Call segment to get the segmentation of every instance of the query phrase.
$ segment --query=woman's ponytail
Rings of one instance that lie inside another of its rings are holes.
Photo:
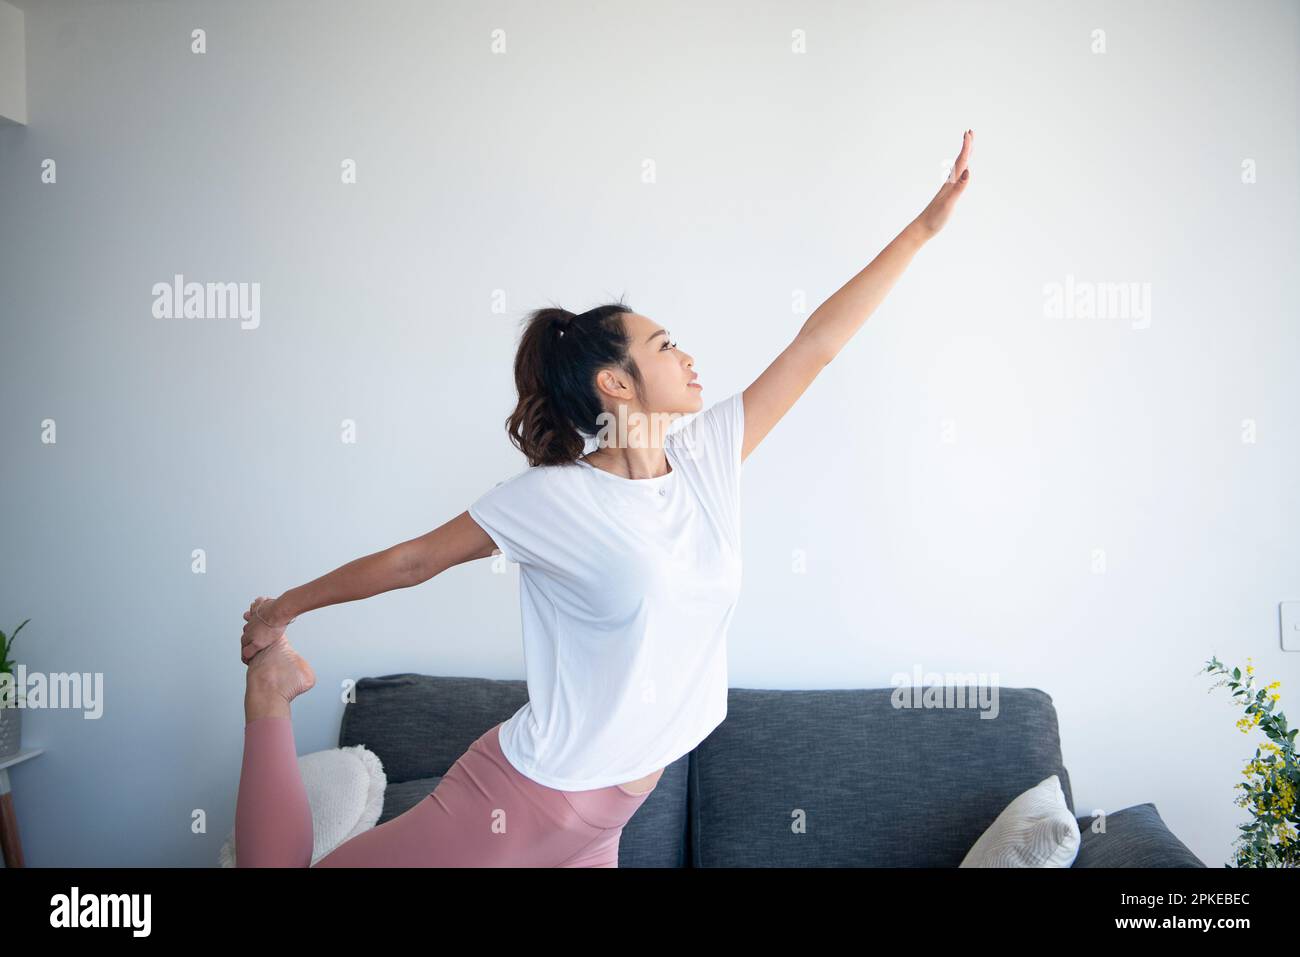
[[[510,441],[526,455],[530,466],[565,464],[580,458],[585,449],[587,435],[596,436],[602,424],[599,418],[604,409],[594,383],[597,372],[614,365],[627,373],[639,390],[642,380],[627,351],[631,342],[620,315],[633,311],[621,302],[601,306],[578,315],[556,306],[535,310],[524,318],[526,325],[517,350],[514,368],[519,403],[505,422]]]

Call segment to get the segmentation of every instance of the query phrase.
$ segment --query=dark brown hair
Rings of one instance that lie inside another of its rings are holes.
[[[639,397],[644,383],[629,350],[631,339],[622,316],[635,311],[620,301],[602,305],[577,315],[558,306],[536,309],[524,318],[525,327],[517,350],[514,367],[518,404],[505,423],[511,442],[525,454],[531,466],[562,464],[576,461],[584,452],[586,435],[595,436],[603,425],[598,418],[605,410],[594,381],[598,372],[613,365],[630,376]]]

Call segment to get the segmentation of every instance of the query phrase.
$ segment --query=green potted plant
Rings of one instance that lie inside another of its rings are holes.
[[[17,684],[17,677],[13,674],[14,662],[8,657],[18,633],[31,619],[27,619],[16,628],[11,636],[7,636],[0,630],[0,759],[12,754],[19,750],[21,735],[22,699]],[[7,681],[2,677],[7,674],[11,677]]]
[[[1244,792],[1234,802],[1251,810],[1254,820],[1239,827],[1235,862],[1237,867],[1273,867],[1294,868],[1300,866],[1300,843],[1297,839],[1297,825],[1300,821],[1295,797],[1300,787],[1300,771],[1295,750],[1295,737],[1300,728],[1288,731],[1285,713],[1274,709],[1281,696],[1273,691],[1282,684],[1276,680],[1260,689],[1255,688],[1254,668],[1248,656],[1245,682],[1240,668],[1229,669],[1213,656],[1204,670],[1224,677],[1213,686],[1229,686],[1236,704],[1245,708],[1245,714],[1236,725],[1245,734],[1258,727],[1270,739],[1256,748],[1254,756],[1242,772],[1248,780],[1234,785]]]

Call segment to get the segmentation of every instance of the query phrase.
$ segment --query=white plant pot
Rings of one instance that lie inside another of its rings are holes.
[[[0,759],[9,756],[17,752],[20,748],[21,730],[21,717],[23,709],[14,706],[0,708]]]

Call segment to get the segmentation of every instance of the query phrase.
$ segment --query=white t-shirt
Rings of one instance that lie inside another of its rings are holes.
[[[741,588],[740,484],[744,422],[743,393],[739,392],[692,416],[679,419],[662,439],[671,472],[649,479],[626,479],[584,462],[526,468],[481,496],[467,509],[508,560],[519,564],[521,620],[529,701],[504,723],[499,734],[503,754],[518,771],[541,784],[561,790],[587,790],[636,780],[692,751],[726,717],[728,688],[726,637]]]

